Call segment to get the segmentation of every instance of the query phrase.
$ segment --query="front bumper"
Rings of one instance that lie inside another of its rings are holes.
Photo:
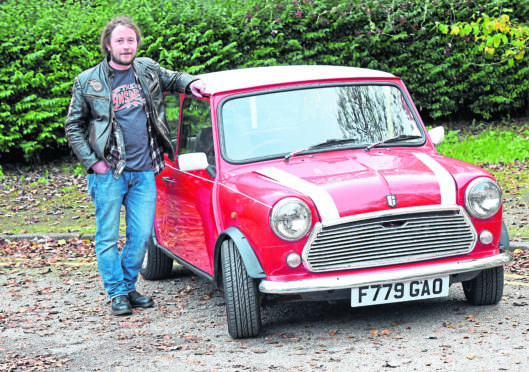
[[[417,280],[482,270],[506,264],[512,260],[512,256],[510,252],[503,252],[497,255],[476,259],[447,263],[435,264],[419,267],[364,274],[356,274],[336,276],[321,278],[296,280],[292,281],[278,281],[262,280],[259,286],[259,290],[263,293],[276,294],[290,294],[344,289],[367,285],[378,284],[401,281]]]

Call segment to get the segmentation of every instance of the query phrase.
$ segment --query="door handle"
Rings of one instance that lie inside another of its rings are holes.
[[[167,183],[175,183],[175,180],[173,178],[169,177],[164,177],[160,178],[163,179],[161,180]]]

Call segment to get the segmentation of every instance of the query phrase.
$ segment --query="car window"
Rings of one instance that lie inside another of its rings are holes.
[[[209,101],[191,98],[187,98],[183,101],[182,110],[182,122],[180,135],[179,139],[178,154],[182,154],[196,152],[202,152],[206,153],[209,165],[215,165],[212,127],[211,122]]]
[[[180,106],[180,96],[176,94],[169,94],[164,97],[166,108],[166,118],[169,126],[171,141],[176,142],[178,135],[179,120]]]
[[[228,100],[222,105],[221,114],[223,155],[230,161],[245,161],[256,158],[283,155],[331,139],[351,139],[352,146],[364,146],[401,135],[422,135],[422,131],[400,89],[393,85],[352,85],[340,86],[315,87],[240,97]],[[424,143],[424,137],[416,140],[406,142],[406,146]],[[392,142],[391,147],[398,144]]]

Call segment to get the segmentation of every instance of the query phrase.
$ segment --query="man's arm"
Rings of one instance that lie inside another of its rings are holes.
[[[169,70],[154,62],[158,69],[161,82],[163,87],[162,91],[166,91],[183,93],[187,93],[191,92],[194,96],[201,97],[205,91],[206,88],[205,83],[198,78],[187,73]]]
[[[185,72],[181,72],[169,70],[157,64],[159,69],[159,76],[163,87],[162,91],[166,91],[184,93],[186,92],[186,88],[189,88],[191,83],[199,79]]]
[[[64,125],[66,137],[72,150],[85,169],[88,170],[96,163],[101,160],[96,157],[96,155],[90,146],[86,136],[86,123],[89,118],[89,109],[84,99],[79,79],[76,77],[74,81],[73,90],[67,118]]]

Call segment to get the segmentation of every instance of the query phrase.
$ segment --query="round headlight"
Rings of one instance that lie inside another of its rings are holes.
[[[273,231],[279,238],[291,241],[299,240],[307,233],[310,228],[312,222],[312,218],[310,210],[306,203],[299,199],[290,197],[283,199],[276,204],[272,209],[270,216],[270,224]]]
[[[471,182],[466,191],[465,196],[465,205],[470,214],[475,217],[481,219],[486,219],[491,217],[499,211],[502,201],[502,191],[496,182],[491,179],[482,177]]]

